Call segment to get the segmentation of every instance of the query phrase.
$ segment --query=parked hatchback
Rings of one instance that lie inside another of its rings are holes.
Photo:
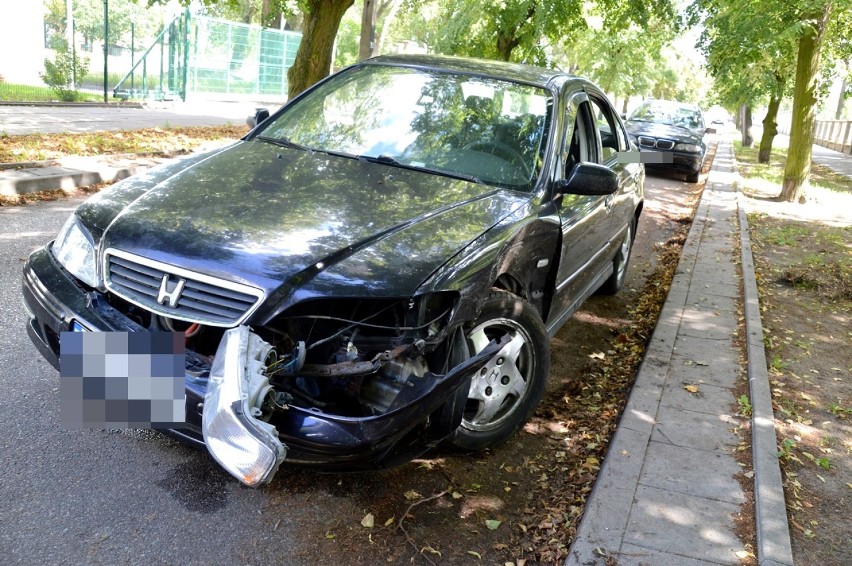
[[[487,61],[425,56],[374,58],[339,72],[300,95],[229,147],[179,161],[128,179],[92,197],[72,214],[56,240],[31,255],[24,268],[23,295],[31,315],[27,328],[39,351],[57,368],[62,331],[182,331],[186,346],[185,423],[169,432],[207,449],[224,468],[249,486],[269,481],[282,462],[351,470],[401,464],[444,440],[464,450],[480,450],[506,441],[527,421],[545,390],[550,364],[549,340],[592,292],[614,293],[622,286],[643,202],[644,169],[639,163],[620,163],[617,154],[629,150],[628,132],[604,94],[587,80],[545,69]]]
[[[698,182],[707,149],[704,139],[705,133],[714,133],[714,129],[706,128],[702,112],[696,105],[664,100],[650,100],[643,103],[631,114],[626,123],[627,130],[632,141],[637,144],[641,152],[656,154],[652,156],[646,155],[642,156],[642,161],[652,168],[660,168],[685,173],[687,181],[693,183]]]

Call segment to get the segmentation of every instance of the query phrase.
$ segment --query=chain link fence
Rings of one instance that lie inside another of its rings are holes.
[[[113,2],[109,4],[108,18],[87,4],[103,6],[101,0],[74,0],[75,18],[69,31],[61,14],[26,15],[27,21],[16,24],[30,37],[35,29],[45,40],[33,43],[25,73],[11,72],[11,57],[0,61],[0,101],[43,101],[60,99],[99,100],[118,98],[164,100],[208,95],[220,99],[287,99],[287,71],[293,62],[301,39],[301,33],[269,29],[208,17],[190,15],[188,9],[179,13],[161,11],[158,19],[145,12],[144,20],[125,3]],[[60,88],[50,88],[45,82],[46,68],[52,69]]]

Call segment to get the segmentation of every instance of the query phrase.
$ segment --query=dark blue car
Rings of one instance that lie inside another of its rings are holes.
[[[540,68],[468,59],[415,56],[373,58],[328,77],[264,120],[243,139],[219,150],[177,161],[123,181],[93,196],[73,213],[54,242],[32,254],[24,267],[23,296],[31,315],[27,331],[43,355],[57,368],[62,331],[184,332],[186,347],[186,423],[169,432],[206,448],[230,472],[249,486],[269,481],[281,462],[344,469],[376,468],[401,463],[444,441],[468,451],[499,445],[519,430],[543,396],[549,372],[549,339],[594,291],[614,293],[622,286],[643,201],[644,166],[617,158],[630,147],[626,127],[601,91],[584,79]]]

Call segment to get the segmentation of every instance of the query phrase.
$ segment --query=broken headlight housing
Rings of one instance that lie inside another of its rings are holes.
[[[205,443],[212,456],[230,473],[246,485],[256,487],[271,480],[287,453],[286,447],[278,440],[276,428],[258,417],[262,416],[261,405],[271,388],[265,375],[266,357],[271,347],[243,325],[225,332],[217,350],[211,369],[204,402],[202,428]]]
[[[70,273],[91,287],[97,287],[98,283],[96,271],[95,250],[92,236],[80,223],[76,215],[73,212],[58,234],[51,247],[51,251],[58,262]]]

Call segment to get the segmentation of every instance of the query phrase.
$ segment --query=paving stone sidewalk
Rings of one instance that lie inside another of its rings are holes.
[[[775,450],[774,437],[761,436],[754,450],[761,454],[760,478],[755,474],[755,488],[780,495],[781,505],[759,505],[758,520],[758,551],[746,548],[736,533],[735,520],[747,498],[736,476],[752,467],[739,465],[734,453],[742,440],[733,432],[744,420],[738,414],[735,387],[745,382],[749,365],[741,344],[739,305],[742,295],[740,239],[748,235],[740,230],[737,194],[733,186],[734,170],[730,142],[721,141],[670,290],[629,399],[566,561],[566,565],[683,565],[741,564],[737,553],[749,550],[758,554],[759,564],[792,564],[780,476],[774,477],[764,455]],[[749,255],[747,279],[754,277]]]

